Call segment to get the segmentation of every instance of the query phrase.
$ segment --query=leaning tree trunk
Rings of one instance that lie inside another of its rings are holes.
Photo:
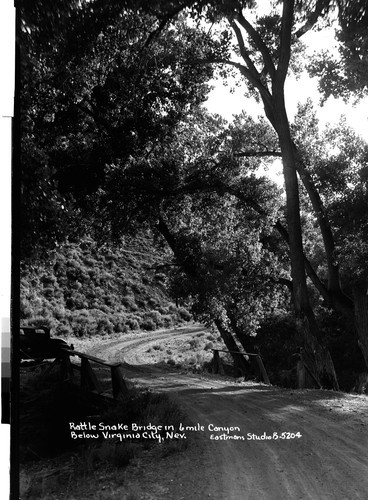
[[[365,362],[367,368],[368,370],[368,292],[367,283],[362,284],[358,284],[354,285],[353,290],[354,305],[355,325],[358,337],[358,344],[362,352]]]
[[[229,350],[234,361],[234,365],[238,368],[243,375],[247,374],[249,370],[247,363],[244,358],[240,353],[240,351],[232,335],[228,330],[222,323],[218,318],[215,323],[226,346],[228,350]]]

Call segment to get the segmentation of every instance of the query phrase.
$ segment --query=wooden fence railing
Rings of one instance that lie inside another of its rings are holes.
[[[257,363],[263,380],[266,384],[271,385],[270,381],[262,360],[260,354],[256,353],[250,353],[239,351],[231,351],[219,349],[212,349],[214,354],[213,363],[213,372],[216,373],[224,374],[224,370],[221,358],[220,357],[219,352],[223,352],[244,357],[248,356],[249,357],[254,357]]]
[[[59,365],[62,379],[66,381],[75,382],[75,370],[80,372],[80,384],[82,388],[96,394],[106,397],[111,397],[110,393],[104,390],[91,364],[93,363],[110,368],[112,391],[112,395],[115,400],[120,396],[128,393],[128,389],[122,373],[121,363],[110,363],[104,360],[72,349],[62,348],[59,355],[44,373],[45,376],[54,366]],[[81,365],[73,364],[70,358],[75,356],[81,359]]]

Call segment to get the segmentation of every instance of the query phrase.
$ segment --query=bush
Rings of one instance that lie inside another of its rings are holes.
[[[121,299],[121,304],[125,305],[124,306],[132,311],[137,311],[138,309],[134,296],[126,296]]]
[[[43,289],[43,294],[46,299],[51,299],[54,295],[54,289],[50,287],[48,287]]]
[[[195,337],[196,338],[193,338],[188,342],[191,348],[193,349],[197,349],[199,347],[200,343],[200,342],[199,338]]]
[[[48,328],[53,329],[57,326],[57,323],[55,319],[51,317],[39,316],[37,316],[27,321],[27,326],[34,327],[39,327],[44,326]]]
[[[84,295],[78,292],[71,295],[71,296],[66,299],[66,307],[72,310],[77,309],[85,309],[88,307],[88,303]]]
[[[125,333],[128,329],[127,325],[126,324],[126,320],[125,316],[117,314],[115,315],[110,316],[110,319],[113,325],[114,331],[118,333],[119,332]]]
[[[161,314],[157,311],[149,311],[151,312],[146,312],[143,317],[143,320],[146,321],[152,320],[152,321],[155,325],[155,329],[163,326],[163,320]]]
[[[55,330],[55,334],[58,336],[64,336],[66,337],[71,335],[74,333],[71,327],[62,323],[59,323],[56,328]]]
[[[95,318],[86,310],[82,310],[80,311],[76,311],[71,315],[70,320],[70,324],[74,334],[80,337],[91,335],[97,333],[97,323]]]
[[[170,315],[166,314],[168,315],[162,315],[162,323],[164,328],[171,328],[173,325],[174,324],[173,319]]]
[[[205,344],[204,349],[205,350],[207,351],[213,349],[213,345],[214,346],[212,342],[209,342]]]
[[[134,331],[139,329],[140,327],[140,326],[139,322],[135,319],[129,318],[126,322],[127,325],[129,329]]]
[[[192,318],[190,313],[185,308],[181,307],[178,310],[179,317],[185,321],[187,322],[191,320]]]
[[[105,316],[106,317],[102,317],[97,320],[97,333],[105,335],[106,334],[110,334],[114,331],[114,327],[113,323],[109,320],[109,318]]]
[[[156,325],[154,321],[152,319],[148,318],[148,319],[143,320],[141,324],[141,328],[148,331],[152,331],[156,329]]]

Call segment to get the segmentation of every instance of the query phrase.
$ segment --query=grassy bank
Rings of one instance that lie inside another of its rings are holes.
[[[133,423],[142,426],[156,425],[177,427],[187,419],[177,405],[164,394],[157,394],[132,388],[124,400],[113,402],[93,398],[74,386],[59,382],[50,374],[47,379],[40,377],[39,373],[29,371],[21,377],[20,410],[20,455],[21,469],[20,480],[21,498],[33,499],[90,498],[109,498],[107,491],[119,492],[121,498],[139,498],[123,485],[126,466],[133,466],[148,454],[154,456],[156,460],[186,450],[188,441],[174,440],[144,439],[142,435],[131,438],[123,436],[120,440],[118,434],[105,436],[100,431],[97,439],[74,439],[71,433],[71,422],[78,426],[82,422],[86,422],[99,428],[100,422],[107,428],[115,428],[119,423],[131,429]],[[82,430],[76,432],[81,435]]]
[[[171,256],[156,247],[147,236],[127,240],[121,247],[102,246],[88,238],[76,243],[69,243],[50,253],[48,259],[36,264],[26,264],[22,265],[21,290],[21,321],[31,326],[50,326],[54,335],[66,337],[70,336],[107,335],[114,333],[124,333],[137,330],[155,330],[159,328],[167,328],[190,321],[191,317],[186,308],[178,306],[170,295],[168,277],[163,271],[166,263],[170,262]]]

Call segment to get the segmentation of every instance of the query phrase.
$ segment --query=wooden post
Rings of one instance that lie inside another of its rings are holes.
[[[300,389],[304,389],[305,387],[305,367],[303,362],[302,359],[299,359],[297,363],[297,388]]]
[[[223,365],[221,359],[219,355],[219,351],[218,350],[214,350],[214,364],[215,370],[214,372],[215,374],[219,373],[222,375],[224,375],[224,370]]]
[[[266,384],[271,385],[269,378],[264,366],[262,359],[260,355],[257,355],[256,357],[258,365],[260,369],[263,379]]]
[[[213,352],[214,356],[213,361],[213,372],[214,374],[218,374],[219,372],[219,354],[218,350],[214,350]]]
[[[306,371],[310,377],[317,385],[319,389],[322,389],[322,386],[319,381],[315,376],[313,373],[305,363],[304,365],[303,365]]]
[[[242,364],[241,362],[244,358],[243,359],[243,354],[239,353],[240,354],[235,354],[234,359],[234,374],[235,378],[238,374],[241,376],[245,377],[246,375],[246,374],[242,368]]]
[[[73,367],[70,358],[69,354],[65,352],[61,353],[60,364],[61,377],[63,381],[69,380],[67,381],[73,382],[74,378]]]
[[[218,372],[218,357],[219,355],[217,350],[213,350],[213,359],[212,372],[213,374],[217,374]]]
[[[81,385],[82,387],[92,391],[96,391],[98,393],[102,393],[102,388],[94,372],[93,371],[88,359],[83,357],[81,360]]]
[[[124,395],[128,393],[128,388],[123,377],[122,371],[121,369],[121,365],[114,365],[116,366],[111,366],[111,378],[112,382],[113,396],[115,399],[120,395]]]

